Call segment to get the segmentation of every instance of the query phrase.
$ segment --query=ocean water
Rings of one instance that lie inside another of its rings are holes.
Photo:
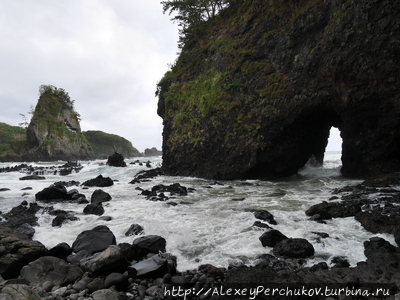
[[[0,173],[0,188],[9,188],[9,191],[0,192],[0,211],[6,212],[23,201],[35,202],[35,194],[54,182],[75,180],[82,183],[99,175],[115,180],[114,186],[101,188],[112,196],[112,201],[103,204],[105,211],[104,216],[109,216],[113,219],[109,221],[100,220],[99,216],[83,214],[84,205],[65,203],[39,204],[73,212],[80,220],[66,223],[61,227],[51,227],[53,217],[44,211],[38,211],[39,223],[34,238],[50,248],[61,242],[66,242],[71,245],[79,233],[99,225],[107,225],[116,237],[118,243],[126,242],[131,243],[137,236],[126,237],[125,233],[132,224],[139,224],[144,227],[144,235],[159,235],[167,239],[167,250],[178,258],[178,269],[182,271],[196,268],[201,264],[209,263],[219,267],[242,264],[251,265],[255,263],[259,255],[272,252],[272,248],[262,246],[259,238],[265,230],[251,226],[256,220],[251,210],[264,209],[273,214],[278,224],[272,226],[287,236],[295,238],[305,238],[311,242],[315,249],[315,256],[307,260],[307,266],[323,261],[329,264],[334,256],[346,257],[353,267],[357,262],[365,260],[363,242],[374,236],[380,236],[395,245],[393,236],[389,234],[373,234],[365,230],[353,217],[329,220],[324,224],[308,220],[304,212],[313,205],[330,199],[332,189],[358,183],[360,181],[345,179],[340,175],[340,152],[326,152],[324,167],[313,167],[306,165],[297,175],[274,181],[248,180],[219,181],[187,177],[159,176],[146,183],[128,184],[139,171],[149,169],[145,166],[128,164],[134,160],[150,161],[153,168],[162,165],[162,157],[125,159],[129,167],[119,168],[106,166],[102,160],[80,162],[84,167],[80,172],[65,176],[55,175],[45,175],[46,179],[38,181],[23,181],[18,179],[26,175],[18,172]],[[148,201],[136,188],[149,189],[157,184],[169,185],[177,182],[186,187],[196,189],[186,196],[176,196],[165,202]],[[66,189],[76,188],[89,199],[97,187],[86,188],[73,186]],[[313,232],[323,232],[330,235],[323,239]],[[50,166],[56,163],[32,163],[32,165]],[[1,163],[0,168],[15,165],[10,163]],[[171,200],[179,205],[174,206],[167,204]],[[25,191],[21,189],[29,186],[33,189]]]

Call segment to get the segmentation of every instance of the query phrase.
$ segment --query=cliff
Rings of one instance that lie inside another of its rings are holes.
[[[91,146],[94,152],[94,157],[99,159],[103,158],[107,158],[116,151],[121,154],[126,158],[135,157],[141,155],[139,151],[134,147],[133,148],[132,143],[124,138],[117,135],[105,133],[101,131],[84,131],[83,134]]]
[[[13,126],[0,122],[0,162],[9,161],[17,161],[21,160],[20,155],[22,151],[26,148],[26,129],[18,126]]]
[[[53,86],[45,85],[40,87],[40,97],[34,111],[33,116],[27,130],[28,153],[24,156],[28,160],[40,160],[44,161],[89,159],[93,158],[93,152],[84,135],[82,134],[79,122],[79,114],[74,110],[73,103],[70,99],[68,94],[63,89],[59,89]]]
[[[400,53],[399,24],[400,2],[387,0],[337,0],[333,1],[313,0],[254,0],[238,1],[202,26],[201,34],[186,42],[175,65],[164,76],[156,87],[159,98],[158,114],[163,118],[163,167],[166,174],[197,176],[222,179],[243,178],[275,178],[294,174],[313,156],[321,163],[332,125],[340,130],[342,138],[342,174],[351,177],[367,176],[400,170],[400,90],[399,77]]]

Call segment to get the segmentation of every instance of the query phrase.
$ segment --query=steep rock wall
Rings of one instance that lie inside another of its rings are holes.
[[[239,1],[203,26],[203,34],[186,43],[176,63],[158,84],[159,107],[158,112],[164,121],[163,142],[163,167],[165,172],[172,175],[184,175],[223,179],[242,178],[275,178],[294,174],[313,156],[321,163],[331,127],[338,127],[342,137],[342,173],[346,176],[358,177],[400,170],[400,94],[399,73],[400,57],[399,24],[400,2],[385,0],[336,0],[332,1],[314,0],[254,0]]]
[[[68,95],[64,90],[49,86],[44,86],[41,91],[41,95],[35,108],[33,116],[27,130],[27,138],[29,151],[25,156],[25,160],[44,161],[89,159],[93,158],[93,151],[81,131],[77,112],[73,108],[73,102],[70,101]]]

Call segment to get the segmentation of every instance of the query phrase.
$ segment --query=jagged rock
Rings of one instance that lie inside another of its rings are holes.
[[[280,231],[274,229],[266,232],[259,238],[261,242],[263,247],[274,247],[280,242],[283,240],[288,239],[288,237],[282,234]]]
[[[126,268],[127,263],[119,247],[115,245],[111,245],[102,252],[96,253],[92,256],[85,258],[80,261],[80,265],[83,269],[92,273],[101,273],[113,271],[120,269]]]
[[[265,210],[256,210],[258,211],[254,211],[254,216],[258,219],[265,221],[273,225],[277,225],[277,222],[275,220],[273,215],[267,211]]]
[[[294,175],[313,156],[322,163],[331,126],[340,129],[342,140],[342,175],[356,177],[398,171],[400,167],[399,153],[400,145],[400,103],[398,98],[400,87],[397,83],[400,73],[399,44],[400,26],[397,21],[400,10],[399,1],[382,0],[377,2],[363,1],[336,2],[326,1],[311,3],[307,1],[237,1],[224,11],[218,19],[210,19],[201,37],[189,38],[179,58],[158,84],[158,113],[163,119],[163,171],[169,175],[192,176],[223,179],[272,178]]]
[[[102,191],[104,190],[99,189],[97,190],[95,190],[91,196],[91,203],[98,203],[107,202],[111,200],[112,198],[109,193]]]
[[[155,235],[146,235],[148,236],[143,236],[138,238],[133,241],[132,245],[135,247],[136,255],[135,259],[138,260],[150,253],[152,253],[156,254],[160,252],[165,252],[166,250],[166,241],[163,237]]]
[[[76,253],[82,250],[86,250],[91,254],[98,252],[104,251],[106,249],[111,245],[116,245],[116,240],[114,235],[107,226],[100,225],[90,230],[84,231],[80,233],[72,245],[72,250]]]
[[[18,228],[24,224],[28,224],[31,226],[37,226],[37,220],[36,213],[41,207],[35,203],[30,203],[29,208],[22,204],[16,207],[12,208],[9,212],[4,214],[3,217],[4,217],[6,221],[3,225],[14,229]]]
[[[42,285],[44,282],[49,281],[53,282],[56,285],[65,286],[70,283],[74,282],[78,279],[82,277],[83,271],[79,267],[69,264],[65,261],[61,259],[54,257],[48,256],[44,256],[30,263],[22,268],[20,273],[21,277],[28,281],[32,286]]]
[[[71,214],[73,213],[62,211],[57,211],[56,216],[52,221],[52,227],[60,227],[64,224],[69,221],[76,221],[80,219]],[[54,213],[53,211],[52,215]]]
[[[42,299],[30,286],[22,284],[9,284],[4,287],[1,291],[0,295],[0,299],[5,300],[36,300],[40,300]]]
[[[67,189],[62,185],[57,185],[53,184],[39,192],[35,195],[36,200],[39,201],[45,202],[56,201],[64,200],[68,199],[67,194]]]
[[[100,175],[93,179],[85,181],[82,185],[85,186],[90,187],[94,186],[99,187],[105,187],[112,186],[114,183],[112,179],[108,177],[103,177],[100,173]]]
[[[175,258],[169,254],[163,253],[165,254],[156,254],[149,258],[133,264],[128,268],[128,273],[131,278],[137,278],[135,277],[144,278],[144,277],[151,278],[158,278],[162,277],[167,273],[171,274],[175,273],[176,269],[176,258]]]
[[[0,275],[5,279],[13,278],[18,275],[21,268],[28,263],[46,254],[47,250],[44,245],[37,241],[28,240],[25,235],[21,235],[9,228],[0,226]]]
[[[139,235],[139,234],[143,233],[144,230],[142,226],[138,224],[132,224],[128,230],[125,234],[125,236]]]
[[[291,258],[304,258],[309,257],[314,255],[315,250],[311,243],[304,239],[298,238],[288,238],[290,239],[285,239],[278,243],[273,249],[273,253],[278,256],[286,257]]]
[[[74,109],[73,103],[70,99],[69,94],[62,89],[48,85],[46,86],[42,85],[39,90],[40,96],[33,115],[27,130],[28,154],[24,155],[24,160],[31,161],[47,161],[62,160],[89,159],[93,158],[93,152],[82,133],[79,123],[79,115]]]
[[[125,167],[127,166],[124,160],[124,157],[120,154],[116,152],[115,153],[108,157],[107,163],[106,164],[110,166],[119,167]]]
[[[325,201],[324,202],[312,206],[305,212],[307,216],[311,216],[313,220],[325,220],[333,218],[341,218],[353,216],[357,213],[361,211],[361,203],[352,201],[348,202],[337,202],[329,203]]]

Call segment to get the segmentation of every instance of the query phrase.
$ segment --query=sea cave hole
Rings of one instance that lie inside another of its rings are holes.
[[[340,168],[342,164],[341,160],[342,146],[343,141],[339,129],[335,127],[331,127],[327,144],[325,150],[323,162],[323,166],[328,169]]]

